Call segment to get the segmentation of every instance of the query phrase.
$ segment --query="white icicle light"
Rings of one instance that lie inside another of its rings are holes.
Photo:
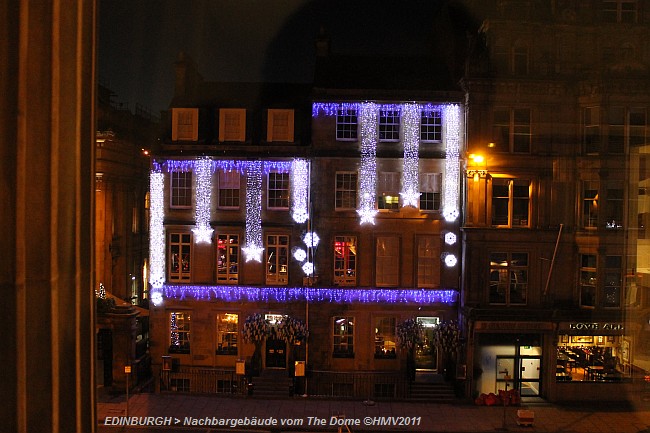
[[[262,183],[262,161],[252,161],[247,165],[246,176],[246,225],[245,229],[246,235],[246,245],[242,249],[246,257],[246,261],[254,261],[261,262],[263,250],[261,221]]]
[[[292,206],[292,217],[295,222],[300,223],[304,223],[309,217],[308,205],[309,195],[309,163],[307,160],[297,158],[292,161],[291,168],[291,176],[292,192],[291,196]]]
[[[402,116],[404,136],[403,141],[404,150],[402,180],[402,191],[399,193],[402,198],[402,207],[406,206],[419,207],[419,200],[420,196],[419,187],[419,147],[420,125],[420,113],[421,107],[417,104],[409,103],[402,106]]]
[[[196,225],[192,230],[194,237],[196,243],[211,243],[213,230],[210,226],[211,212],[212,176],[212,161],[207,158],[201,158],[194,163],[194,170],[196,177],[195,217]]]
[[[445,106],[443,112],[445,151],[446,151],[445,170],[445,181],[443,185],[443,216],[447,221],[452,222],[458,218],[459,214],[458,204],[459,202],[460,150],[461,140],[461,129],[460,106],[455,104]]]
[[[361,151],[361,157],[359,177],[359,207],[357,211],[360,216],[360,224],[369,223],[374,224],[377,211],[375,208],[375,198],[377,177],[376,168],[376,147],[378,140],[378,115],[379,107],[374,103],[363,103],[359,105],[360,116],[359,116]]]
[[[159,305],[162,301],[162,288],[165,282],[165,244],[164,215],[164,174],[158,170],[152,170],[150,174],[150,199],[149,252],[150,259],[149,270],[149,279],[151,286],[151,298],[154,305]]]

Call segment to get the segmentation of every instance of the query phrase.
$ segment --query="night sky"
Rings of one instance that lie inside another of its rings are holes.
[[[100,81],[116,94],[115,101],[126,103],[132,110],[136,102],[152,109],[155,113],[168,107],[173,91],[173,63],[180,51],[185,51],[195,60],[204,79],[210,81],[243,81],[308,82],[312,80],[315,51],[314,43],[322,25],[331,40],[332,53],[351,55],[421,55],[430,53],[433,42],[433,18],[439,10],[442,0],[151,0],[99,0],[98,71]]]

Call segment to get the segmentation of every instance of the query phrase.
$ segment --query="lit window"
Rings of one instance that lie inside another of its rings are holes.
[[[357,115],[357,110],[351,108],[337,109],[336,124],[336,139],[339,141],[357,141],[357,130],[358,126]]]
[[[286,285],[288,281],[289,235],[268,235],[266,238],[266,284],[282,285]]]
[[[335,236],[334,245],[334,284],[342,286],[352,286],[356,285],[357,251],[357,242],[356,237],[350,236]]]
[[[186,171],[174,171],[170,173],[171,199],[171,208],[188,208],[192,206],[192,172]]]
[[[377,359],[389,359],[396,358],[396,321],[395,317],[377,317],[375,320],[375,327],[374,344],[375,348],[374,357]]]
[[[169,280],[173,282],[188,282],[191,278],[191,258],[192,236],[188,233],[171,233],[169,239]]]
[[[290,109],[268,109],[267,134],[267,142],[294,142],[294,110]]]
[[[596,262],[597,264],[597,259],[596,255],[588,254],[581,254],[580,259],[580,305],[584,307],[595,307],[596,303],[597,271]]]
[[[423,109],[421,113],[420,128],[420,138],[421,142],[440,142],[441,140],[442,129],[441,112],[437,109]]]
[[[400,140],[400,125],[401,119],[399,110],[381,109],[379,117],[379,140],[386,142],[396,142]]]
[[[337,172],[336,175],[335,198],[335,210],[356,210],[357,204],[357,172]]]
[[[218,205],[220,209],[238,209],[240,205],[240,174],[236,171],[219,171]]]
[[[492,304],[519,305],[523,305],[527,303],[528,274],[528,253],[514,253],[496,252],[489,255],[490,260],[489,301]]]
[[[217,333],[216,350],[216,354],[221,355],[238,355],[238,315],[231,313],[221,313],[216,316]]]
[[[584,228],[596,228],[598,224],[598,206],[599,196],[598,192],[599,188],[599,181],[583,181],[582,202],[582,224]]]
[[[377,203],[377,208],[380,210],[392,210],[396,211],[400,210],[399,203],[400,180],[401,174],[397,172],[380,172],[377,179],[377,190],[378,194]]]
[[[375,271],[376,279],[376,285],[382,287],[396,287],[399,283],[399,238],[396,236],[379,236],[376,240],[376,267]]]
[[[529,227],[530,181],[521,179],[512,179],[494,178],[492,181],[492,225],[499,227]]]
[[[246,109],[219,109],[219,141],[222,142],[228,141],[241,142],[245,142],[246,124]]]
[[[272,172],[268,174],[267,197],[267,205],[269,209],[289,209],[289,195],[290,177],[289,173],[278,173]]]
[[[240,249],[239,244],[239,236],[234,234],[219,234],[217,237],[217,282],[223,284],[238,284],[239,266],[239,253]]]
[[[190,342],[191,320],[191,313],[187,311],[171,311],[169,317],[170,330],[169,334],[170,338],[169,345],[169,353],[190,353]]]
[[[419,178],[420,184],[420,211],[436,211],[440,210],[441,202],[441,195],[442,173],[422,173]]]
[[[198,141],[198,108],[172,108],[172,141]]]
[[[338,358],[354,358],[354,317],[348,317],[338,316],[333,318],[333,357]]]
[[[417,283],[418,287],[435,287],[439,282],[440,271],[436,257],[440,257],[440,248],[439,244],[433,236],[419,236],[417,239]]]

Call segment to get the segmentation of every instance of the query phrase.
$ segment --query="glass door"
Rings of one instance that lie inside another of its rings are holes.
[[[437,351],[434,342],[434,330],[438,325],[439,321],[439,317],[417,317],[418,322],[422,324],[424,336],[421,342],[417,346],[415,352],[415,364],[416,370],[425,371],[436,371],[438,368],[438,360]]]

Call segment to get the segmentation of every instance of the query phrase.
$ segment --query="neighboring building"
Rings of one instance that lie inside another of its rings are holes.
[[[161,389],[200,392],[229,392],[242,381],[235,375],[238,361],[244,361],[247,375],[259,375],[273,368],[292,376],[295,360],[308,362],[308,386],[296,383],[307,394],[387,398],[407,395],[407,355],[397,342],[397,325],[410,317],[420,317],[428,337],[415,356],[416,368],[435,373],[443,370],[432,342],[432,327],[441,320],[455,320],[460,268],[457,262],[460,208],[460,154],[465,145],[461,91],[431,74],[432,64],[417,59],[400,59],[400,65],[427,68],[414,75],[428,77],[427,89],[421,90],[422,82],[405,82],[383,89],[348,87],[341,73],[334,81],[316,80],[316,85],[204,83],[191,60],[182,55],[177,62],[177,84],[165,138],[154,154],[151,178],[151,302],[152,355],[155,366],[161,369]],[[258,313],[271,323],[271,333],[258,345],[242,338]],[[282,340],[282,321],[292,320],[309,328],[309,337],[293,345]],[[329,57],[319,59],[321,71],[345,59]],[[363,71],[376,71],[377,63],[366,63]],[[366,86],[388,85],[363,79]],[[206,373],[215,379],[206,386]]]
[[[650,50],[644,42],[650,35],[648,1],[464,1],[482,25],[471,41],[473,48],[462,83],[467,94],[467,181],[463,234],[463,290],[461,312],[468,339],[468,392],[474,395],[513,387],[528,396],[541,396],[553,401],[580,400],[637,400],[640,383],[637,374],[648,368],[648,312],[647,285],[648,251],[645,239],[647,166],[647,114],[650,103]]]
[[[149,150],[157,138],[159,120],[137,105],[134,113],[114,101],[111,91],[100,84],[98,91],[95,163],[95,289],[97,294],[102,287],[102,296],[115,301],[118,308],[114,311],[99,311],[97,322],[97,383],[109,389],[123,389],[126,384],[124,365],[132,365],[133,369],[130,384],[134,386],[150,377],[148,346],[148,293],[147,288],[148,268],[148,174],[150,163]]]

